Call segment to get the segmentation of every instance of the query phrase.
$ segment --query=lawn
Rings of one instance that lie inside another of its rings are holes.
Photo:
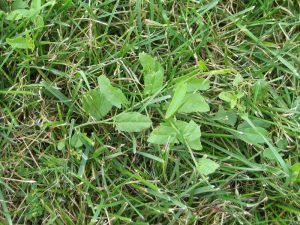
[[[77,224],[137,224],[206,224],[210,225],[229,224],[300,224],[300,88],[300,2],[296,0],[128,0],[0,0],[0,225],[21,224]]]

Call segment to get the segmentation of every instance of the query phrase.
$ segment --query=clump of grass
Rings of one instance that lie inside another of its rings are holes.
[[[7,224],[279,224],[299,224],[299,133],[300,111],[299,82],[299,2],[287,1],[281,4],[273,1],[125,1],[119,0],[101,1],[60,0],[56,1],[17,0],[0,2],[0,173],[0,223]]]

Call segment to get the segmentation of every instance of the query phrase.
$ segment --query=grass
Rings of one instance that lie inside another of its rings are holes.
[[[299,84],[300,70],[300,5],[298,1],[289,0],[283,1],[262,0],[256,1],[196,1],[142,0],[128,1],[118,0],[98,1],[68,0],[40,1],[0,1],[0,224],[300,224],[299,164],[300,110]],[[179,109],[183,103],[178,96],[188,96],[182,90],[193,77],[211,84],[208,89],[198,91],[210,107],[208,112],[186,112]],[[163,69],[164,83],[156,91],[146,94],[144,77],[148,74],[140,59],[142,51],[154,57]],[[114,100],[120,101],[120,91],[129,101],[118,108],[113,100],[105,104],[94,104],[90,99],[91,108],[83,105],[84,98],[99,86],[97,79],[102,75],[108,78],[113,88],[109,95],[103,92],[105,84],[99,83],[104,96],[119,96]],[[168,132],[163,133],[165,144],[154,144],[147,141],[153,132],[161,124],[165,124]],[[198,132],[197,126],[201,126],[201,140],[202,150],[195,150],[190,138]],[[18,18],[11,16],[11,12],[19,8],[33,9],[35,13]],[[126,127],[120,128],[121,118],[128,112],[138,112],[144,116],[135,121],[133,116],[126,117]],[[104,117],[90,110],[108,107],[112,103],[112,107]],[[189,129],[180,127],[179,120],[189,123],[192,119],[196,125],[190,125]],[[139,132],[126,132],[142,121]],[[173,131],[178,141],[169,141]],[[21,47],[15,40],[21,37]]]

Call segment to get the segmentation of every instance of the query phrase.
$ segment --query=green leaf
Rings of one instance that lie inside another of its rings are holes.
[[[197,93],[192,93],[194,94],[189,94],[184,98],[183,105],[179,108],[178,112],[183,113],[203,112],[208,112],[210,109],[209,105],[208,105],[203,96]]]
[[[99,120],[108,114],[108,112],[112,109],[112,105],[105,97],[100,91],[99,89],[94,89],[84,94],[82,101],[82,104],[84,111],[97,120]]]
[[[24,18],[28,18],[31,17],[32,13],[32,11],[27,9],[17,9],[13,11],[8,14],[7,15],[5,19],[9,21],[16,21],[20,20]]]
[[[291,171],[297,174],[300,174],[300,163],[298,162],[294,164],[290,167],[290,169]]]
[[[243,78],[239,73],[238,75],[236,75],[233,81],[233,86],[238,87],[240,83],[242,83],[244,79]]]
[[[122,91],[118,88],[112,86],[109,79],[106,76],[102,75],[98,78],[98,82],[100,86],[100,91],[111,104],[119,108],[121,108],[122,103],[123,104],[127,104],[128,102],[125,96]]]
[[[243,133],[237,135],[240,139],[250,144],[254,144],[254,145],[266,143],[266,141],[262,136],[262,135],[267,139],[269,139],[268,134],[269,136],[268,131],[261,127],[255,127],[257,128],[248,127],[250,128],[245,128],[241,129],[238,128],[239,131]]]
[[[257,117],[251,117],[251,122],[257,127],[268,128],[272,125],[270,123],[266,122],[264,122],[266,121]],[[238,125],[238,130],[242,130],[247,128],[251,128],[250,124],[246,121],[242,122],[242,123]]]
[[[28,35],[25,36],[27,37],[20,37],[12,38],[7,38],[6,41],[13,49],[29,49],[34,50],[35,46],[33,41],[31,37]]]
[[[222,100],[226,102],[231,102],[231,101],[234,97],[234,92],[232,91],[229,91],[225,92],[221,92],[218,97]]]
[[[198,63],[198,67],[202,73],[203,72],[207,70],[207,69],[205,61],[201,60],[200,60],[196,63]]]
[[[42,16],[38,15],[37,16],[34,21],[35,27],[38,28],[43,28],[44,26],[44,20]]]
[[[166,123],[162,123],[152,131],[148,139],[148,142],[151,143],[160,145],[164,145],[170,143],[176,143],[178,142],[176,137],[177,135],[176,130],[168,124]]]
[[[272,125],[271,124],[262,119],[261,119],[257,117],[251,117],[251,122],[257,127],[268,128]],[[249,123],[246,121],[242,122],[240,125],[239,123],[238,129],[250,128],[251,127]]]
[[[163,85],[164,75],[164,70],[160,63],[155,60],[154,58],[149,55],[145,53],[140,53],[139,56],[139,60],[142,66],[143,66],[144,82],[145,88],[144,87],[144,92],[146,95],[153,94],[160,90],[161,89]]]
[[[199,127],[192,119],[189,123],[182,121],[179,120],[175,122],[175,126],[176,126],[179,132],[178,138],[181,143],[184,144],[188,144],[192,149],[197,150],[202,150],[202,147],[200,139],[201,135],[200,125]]]
[[[169,106],[168,107],[165,117],[167,119],[174,115],[181,106],[183,104],[185,96],[186,96],[187,88],[187,83],[183,82],[181,82],[175,86],[175,90],[174,95]]]
[[[41,0],[32,0],[31,5],[31,9],[35,10],[39,10],[40,9],[42,5]]]
[[[213,118],[213,119],[225,124],[227,124],[233,126],[236,124],[237,119],[237,115],[234,110],[225,111],[223,107],[221,106],[219,106],[219,110],[218,111]]]
[[[277,159],[272,150],[273,149],[268,148],[263,151],[263,156],[264,158],[268,158],[270,160],[277,160]],[[280,149],[279,148],[275,148],[274,146],[274,149],[278,152],[280,152]],[[282,156],[283,156],[283,154],[279,154]]]
[[[187,80],[187,92],[201,91],[208,90],[210,86],[209,80],[202,78],[197,78],[193,77],[193,78]]]
[[[41,0],[32,0],[31,3],[30,9],[26,9],[28,6],[26,2],[19,0],[17,0],[16,3],[14,1],[13,8],[14,10],[9,13],[6,17],[6,20],[12,21],[16,21],[20,20],[24,18],[30,18],[34,22],[35,17],[40,13],[40,11],[42,8]],[[49,1],[42,7],[44,7],[55,4],[55,1]]]
[[[65,141],[64,140],[60,140],[57,145],[57,149],[59,150],[63,150],[65,147]]]
[[[104,75],[100,75],[102,76],[99,76],[97,80],[98,80],[98,84],[99,84],[101,88],[108,87],[112,86],[111,85],[110,80]]]
[[[198,150],[202,150],[203,148],[203,146],[202,146],[200,138],[199,139],[191,140],[189,141],[189,145],[191,149]]]
[[[252,90],[253,97],[253,101],[256,102],[260,103],[267,99],[269,90],[270,88],[269,83],[262,79],[258,80],[254,83]]]
[[[238,99],[242,98],[245,95],[241,92],[237,92],[237,93],[233,91],[229,91],[225,92],[221,92],[219,95],[219,98],[224,101],[230,103],[230,107],[233,108],[236,106]]]
[[[281,149],[286,149],[288,146],[288,141],[285,139],[277,139],[276,142],[277,147]]]
[[[76,132],[72,137],[70,142],[71,146],[75,148],[79,148],[83,146],[83,144],[81,140],[81,136],[80,133]]]
[[[289,168],[293,173],[291,177],[292,178],[292,182],[296,182],[299,181],[300,169],[300,163],[298,162],[294,164]]]
[[[205,158],[200,158],[202,159],[199,159],[197,167],[198,171],[202,174],[206,176],[213,173],[219,168],[219,164],[218,164],[215,162],[209,159]]]
[[[139,60],[141,64],[143,67],[143,72],[148,73],[154,72],[156,68],[156,64],[157,64],[155,59],[151,56],[148,54],[144,53],[140,53],[139,56]]]
[[[239,124],[237,130],[243,132],[242,134],[237,135],[240,139],[250,144],[255,144],[253,145],[262,144],[266,142],[264,138],[258,133],[259,132],[266,138],[269,139],[269,135],[267,130],[266,129],[270,127],[270,124],[259,118],[251,118],[251,121],[258,131],[251,127],[247,121],[242,122],[244,123]]]
[[[166,123],[161,123],[158,127],[153,130],[148,139],[148,142],[155,144],[164,145],[162,144],[178,143],[179,140],[182,144],[186,145],[186,144],[191,148],[195,150],[201,150],[202,148],[201,142],[200,139],[201,135],[200,126],[199,126],[193,121],[192,120],[188,123],[184,121],[182,121],[178,120],[174,122],[175,127],[172,127],[170,124]]]
[[[139,132],[148,128],[152,125],[150,118],[137,112],[127,112],[121,114],[116,117],[116,126],[117,130],[121,131],[132,132]]]
[[[12,8],[13,10],[22,9],[28,8],[28,3],[27,5],[26,1],[20,0],[15,0],[12,5]]]

